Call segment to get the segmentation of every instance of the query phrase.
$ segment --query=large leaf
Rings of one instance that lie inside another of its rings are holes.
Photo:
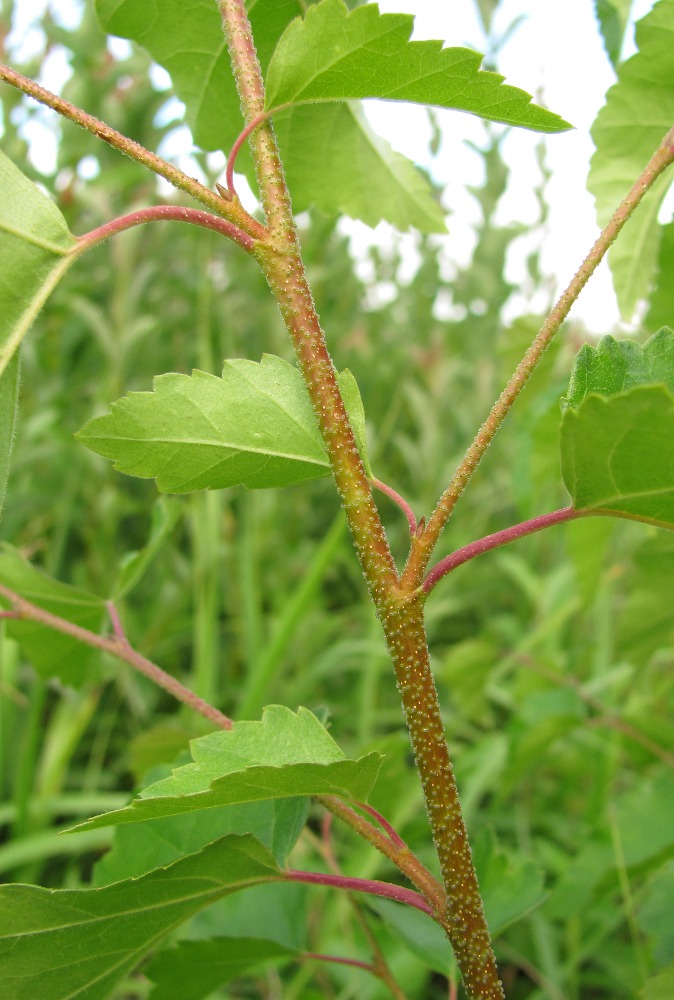
[[[75,258],[73,251],[77,241],[70,233],[62,216],[54,204],[0,151],[0,375],[4,372],[27,331],[52,290]]]
[[[602,338],[596,348],[586,345],[577,354],[566,399],[562,400],[564,411],[561,430],[562,473],[575,508],[648,521],[666,527],[674,527],[674,339],[672,331],[663,328],[642,347],[633,341],[617,341],[611,337]]]
[[[674,0],[660,0],[636,26],[636,39],[639,51],[620,67],[617,83],[609,90],[606,103],[599,113],[592,128],[592,135],[596,148],[591,164],[588,186],[595,198],[598,223],[603,227],[636,180],[674,122]],[[671,175],[665,175],[656,183],[627,224],[608,255],[621,313],[630,319],[638,301],[646,295],[655,270],[660,234],[657,218],[660,205],[671,181]]]
[[[132,393],[112,405],[112,413],[89,421],[76,436],[91,449],[113,460],[120,471],[143,478],[156,478],[160,491],[182,493],[204,489],[220,489],[240,484],[252,489],[287,485],[329,475],[329,464],[307,391],[298,370],[278,357],[265,355],[261,363],[240,359],[225,362],[221,378],[195,370],[192,375],[168,374],[154,378],[154,392]],[[341,374],[340,383],[362,453],[365,432],[362,405],[356,384],[349,371]]]
[[[53,579],[35,568],[10,545],[3,543],[0,547],[0,582],[26,599],[47,611],[80,626],[95,632],[99,630],[106,612],[104,601],[96,596]],[[58,676],[64,683],[76,686],[88,678],[91,660],[99,654],[78,640],[34,621],[24,620],[9,620],[6,624],[8,634],[19,642],[25,655],[44,676]]]
[[[68,996],[86,1000],[105,1000],[116,985],[173,929],[216,900],[244,888],[281,877],[273,859],[253,837],[225,837],[200,852],[138,879],[131,879],[97,890],[53,890],[24,885],[0,885],[0,977],[3,1000],[62,1000]]]
[[[380,766],[380,754],[373,753],[356,760],[348,760],[315,716],[301,707],[297,714],[282,706],[272,706],[265,709],[262,722],[237,722],[231,731],[217,732],[191,742],[193,762],[175,770],[171,776],[148,787],[130,806],[89,820],[75,828],[79,830],[114,824],[137,822],[232,804],[280,798],[331,794],[358,800],[366,799],[372,788]]]
[[[295,19],[280,38],[269,67],[266,82],[266,107],[269,111],[279,105],[374,98],[412,102],[470,112],[490,120],[547,132],[563,131],[571,126],[556,114],[531,104],[531,94],[505,84],[501,75],[480,70],[482,55],[466,48],[444,48],[441,41],[409,42],[415,18],[406,14],[380,14],[377,4],[368,4],[350,13],[342,0],[322,0],[318,4],[308,7],[303,19]]]

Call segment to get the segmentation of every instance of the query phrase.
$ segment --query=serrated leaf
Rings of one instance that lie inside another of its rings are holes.
[[[660,0],[636,26],[636,40],[639,51],[620,67],[617,82],[608,92],[606,102],[596,118],[591,131],[596,150],[591,162],[587,186],[594,196],[599,225],[603,228],[622,199],[630,189],[674,121],[674,0]],[[671,183],[671,175],[663,175],[646,195],[638,209],[626,224],[619,238],[609,252],[609,262],[620,309],[626,319],[630,319],[638,301],[646,295],[654,273],[660,233],[657,218],[661,203]]]
[[[76,436],[91,449],[113,460],[118,471],[144,478],[156,478],[159,490],[176,494],[205,489],[221,489],[241,484],[251,489],[284,486],[328,475],[330,468],[310,400],[298,369],[279,358],[266,354],[260,364],[242,358],[225,362],[221,378],[196,370],[191,375],[167,374],[154,379],[152,392],[131,393],[112,405],[112,413],[89,421]],[[355,380],[347,371],[339,377],[360,447],[364,441],[364,416]]]
[[[674,396],[663,386],[636,386],[627,392],[606,398],[590,393],[577,408],[567,408],[562,419],[561,436],[562,474],[575,508],[607,513],[649,522],[674,529]]]
[[[219,937],[211,940],[189,940],[181,942],[176,947],[160,952],[144,969],[144,973],[155,985],[149,995],[150,1000],[201,1000],[231,980],[246,973],[269,961],[292,957],[294,952],[272,941],[260,939]]]
[[[94,632],[99,630],[106,612],[103,600],[85,591],[62,583],[37,570],[10,545],[3,542],[0,546],[0,582],[26,599],[47,611]],[[57,676],[66,684],[77,686],[87,679],[91,662],[97,652],[76,639],[33,621],[9,619],[6,624],[8,634],[19,642],[24,653],[38,671],[46,677]]]
[[[563,131],[571,126],[558,116],[531,103],[531,95],[503,83],[502,75],[479,70],[483,56],[466,48],[444,48],[441,41],[409,42],[415,18],[406,14],[380,14],[377,4],[366,4],[350,13],[342,0],[323,0],[318,4],[308,7],[303,19],[298,18],[289,25],[278,43],[267,72],[265,105],[268,111],[281,105],[374,98],[412,102],[471,112],[487,119],[546,132]]]
[[[663,328],[642,346],[633,340],[618,340],[611,336],[602,337],[595,348],[585,343],[575,358],[567,395],[562,401],[563,407],[578,407],[588,393],[596,393],[605,397],[612,396],[637,386],[662,383],[674,394],[674,334],[670,329]]]
[[[77,242],[70,233],[62,216],[54,204],[0,151],[0,377],[4,372],[27,331],[53,289],[75,258],[72,252]]]
[[[44,1000],[57,1000],[76,996],[82,1000],[106,1000],[112,990],[172,930],[211,903],[243,888],[280,878],[273,859],[253,837],[226,837],[206,847],[203,851],[137,879],[130,879],[101,889],[79,890],[53,890],[23,885],[0,885],[0,978],[4,1000],[25,1000],[38,996]]]
[[[373,131],[358,104],[337,103],[323,107],[301,106],[279,116],[274,125],[282,152],[289,188],[293,196],[293,208],[297,212],[316,206],[329,215],[343,214],[356,218],[373,227],[383,220],[403,231],[413,227],[425,233],[446,232],[444,214],[426,179],[408,158],[393,150],[391,145]]]
[[[232,804],[298,796],[333,795],[359,800],[366,799],[374,785],[381,761],[380,754],[372,753],[356,760],[349,760],[311,712],[301,707],[296,714],[280,705],[266,708],[261,722],[237,722],[231,731],[214,733],[190,743],[194,761],[175,770],[171,777],[154,783],[127,807],[92,819],[74,828],[78,830],[122,823],[138,822]]]

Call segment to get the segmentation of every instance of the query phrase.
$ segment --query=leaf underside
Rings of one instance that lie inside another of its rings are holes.
[[[183,493],[206,489],[221,489],[241,484],[251,489],[278,487],[329,475],[330,467],[307,391],[298,369],[275,356],[265,355],[260,364],[245,359],[226,360],[221,378],[196,370],[191,375],[167,374],[154,378],[154,392],[133,392],[112,405],[112,413],[90,420],[76,436],[92,450],[112,460],[119,471],[142,478],[155,478],[162,492]],[[364,415],[357,385],[349,371],[339,375],[339,382],[362,455],[365,435]]]

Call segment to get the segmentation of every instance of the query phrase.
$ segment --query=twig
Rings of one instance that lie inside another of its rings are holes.
[[[135,211],[115,219],[79,237],[75,253],[103,242],[111,236],[136,226],[154,221],[175,221],[188,223],[218,232],[232,240],[248,252],[252,251],[256,243],[255,239],[240,229],[234,223],[215,215],[199,210],[186,207],[169,205],[158,205]]]
[[[388,898],[414,907],[433,917],[433,910],[421,894],[401,886],[377,880],[367,879],[316,872],[305,872],[287,868],[284,872],[284,877],[289,881],[302,882],[310,884],[329,886],[355,892],[360,892]]]
[[[416,518],[412,509],[408,502],[390,486],[375,478],[371,478],[370,482],[375,488],[393,500],[406,516],[410,529],[410,534],[415,535],[417,531],[417,523]]]
[[[491,550],[549,527],[585,516],[589,516],[595,512],[567,507],[520,523],[486,536],[462,547],[441,560],[430,570],[423,583],[423,591],[428,594],[441,578],[464,563]]]
[[[91,646],[100,649],[125,662],[149,678],[160,687],[219,727],[228,730],[233,726],[232,720],[192,692],[171,675],[133,649],[125,638],[116,635],[107,637],[102,636],[47,611],[31,603],[4,585],[0,583],[0,596],[4,597],[12,606],[17,618],[31,620],[70,636]]]

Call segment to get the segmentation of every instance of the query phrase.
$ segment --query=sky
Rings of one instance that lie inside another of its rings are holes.
[[[550,212],[542,258],[543,269],[558,292],[563,290],[598,235],[592,199],[584,185],[593,148],[589,130],[607,89],[616,81],[595,24],[592,0],[502,0],[493,22],[497,38],[518,22],[497,54],[497,68],[507,82],[522,88],[575,126],[573,131],[545,138],[546,163],[552,174],[547,189]],[[467,262],[474,239],[472,225],[478,216],[474,200],[466,193],[465,184],[475,184],[481,173],[481,161],[465,142],[483,143],[484,127],[473,115],[441,111],[437,115],[443,138],[438,157],[429,157],[430,124],[424,109],[395,102],[367,102],[366,112],[376,130],[398,150],[430,169],[434,179],[444,187],[443,203],[448,210],[449,235],[440,238],[446,274]],[[379,0],[381,12],[415,13],[414,38],[441,38],[449,45],[464,45],[484,52],[485,41],[472,0]],[[540,176],[534,153],[541,136],[521,129],[511,129],[503,144],[504,156],[511,168],[510,184],[498,208],[498,222],[533,223],[538,209],[533,192]],[[597,334],[633,328],[620,323],[608,269],[604,263],[571,313]],[[380,225],[374,232],[358,222],[346,221],[342,227],[349,233],[360,270],[368,276],[364,250],[373,242],[385,248],[401,241],[403,249],[403,279],[415,268],[415,235],[398,236],[389,226]],[[30,49],[32,26],[48,0],[19,0],[17,21],[11,39],[25,51]],[[186,129],[177,129],[159,151],[196,175],[194,161],[188,162],[189,136]],[[513,245],[507,267],[507,278],[520,285],[524,274],[523,261],[534,245],[526,235]],[[68,76],[67,63],[55,52],[41,82],[57,91]],[[515,297],[508,308],[513,317],[526,308],[546,307],[548,289],[526,302]],[[34,158],[46,164],[54,154],[53,139],[45,134],[36,137]],[[59,0],[51,6],[65,24],[75,19],[79,0]],[[652,8],[654,0],[634,0],[632,18],[639,19]],[[624,56],[634,51],[632,28],[626,39]],[[662,215],[671,218],[674,197],[669,198]],[[157,81],[166,81],[159,71]]]

